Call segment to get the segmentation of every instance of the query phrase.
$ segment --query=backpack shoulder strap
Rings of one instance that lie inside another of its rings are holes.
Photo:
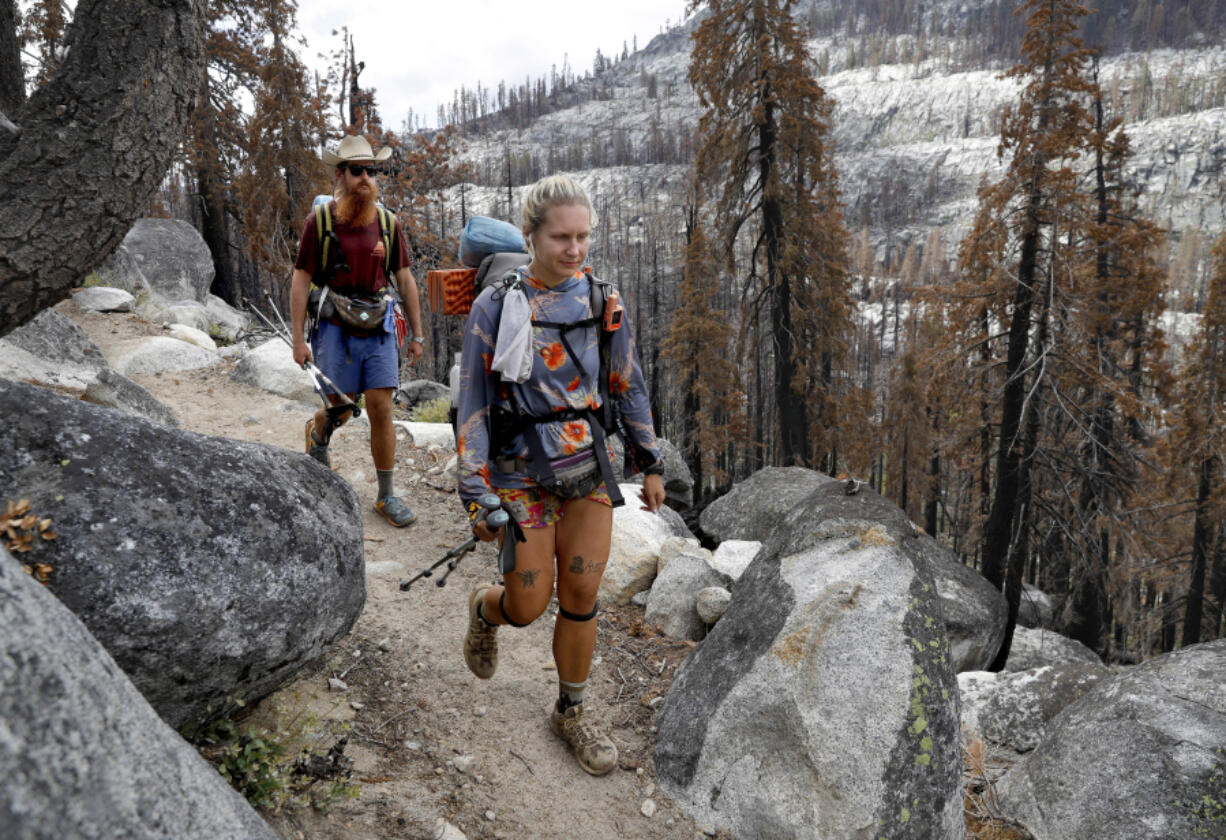
[[[389,285],[394,285],[391,271],[392,257],[392,248],[395,232],[396,220],[394,215],[383,205],[377,204],[376,209],[380,228],[380,232],[385,251],[384,260],[384,266],[385,276]]]
[[[331,255],[331,234],[333,230],[332,211],[331,213],[332,201],[315,205],[314,210],[317,240],[317,246],[319,250],[319,256],[316,275],[317,279],[326,278],[326,271]]]
[[[599,373],[598,377],[601,403],[601,422],[605,429],[611,431],[615,428],[616,420],[610,391],[611,365],[611,347],[612,333],[604,328],[604,315],[610,293],[613,288],[611,283],[597,278],[589,271],[585,272],[590,284],[590,306],[597,329],[599,364]]]

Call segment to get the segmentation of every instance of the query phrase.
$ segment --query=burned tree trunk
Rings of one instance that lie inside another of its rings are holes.
[[[183,136],[197,96],[204,58],[201,24],[203,0],[81,0],[68,37],[68,53],[55,76],[32,95],[21,112],[20,132],[15,141],[0,147],[0,336],[5,334],[63,298],[87,273],[102,263],[150,203]]]

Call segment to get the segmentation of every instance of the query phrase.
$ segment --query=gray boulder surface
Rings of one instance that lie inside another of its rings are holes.
[[[172,411],[164,404],[159,401],[145,388],[108,368],[98,373],[96,379],[86,388],[82,399],[101,406],[119,409],[169,427],[178,427],[179,423]]]
[[[82,328],[53,309],[49,309],[0,340],[0,377],[75,391],[83,390],[83,400],[121,409],[166,425],[177,426],[172,412],[145,389],[112,369],[102,352]]]
[[[32,386],[0,380],[0,414],[6,417],[6,446],[0,449],[0,496],[29,499],[40,516],[50,516],[60,537],[46,548],[46,562],[54,566],[50,588],[92,631],[163,718],[176,729],[194,726],[220,713],[233,698],[255,699],[271,692],[348,631],[364,605],[365,589],[361,515],[355,494],[344,480],[301,453],[169,429],[140,418],[49,394]]]
[[[164,335],[144,338],[130,344],[125,351],[115,361],[114,368],[124,375],[157,373],[195,370],[220,364],[221,358],[219,353]]]
[[[0,548],[0,760],[0,835],[7,840],[72,840],[82,838],[209,840],[232,838],[275,840],[276,835],[238,793],[156,714],[103,647],[70,611]]]
[[[249,385],[299,402],[311,402],[317,399],[312,380],[309,374],[293,362],[292,349],[279,338],[273,338],[245,353],[236,365],[231,375],[233,381]]]
[[[983,670],[990,666],[1003,642],[1007,621],[1007,604],[1003,593],[994,587],[977,571],[961,563],[951,551],[926,534],[917,537],[917,549],[928,562],[935,581],[956,672]]]
[[[650,624],[658,624],[666,635],[673,638],[699,641],[706,635],[707,626],[698,613],[697,604],[698,592],[709,587],[727,587],[730,583],[728,577],[715,570],[710,564],[711,552],[698,546],[696,541],[690,542],[677,538],[670,538],[660,548],[660,570],[651,586],[643,619]]]
[[[1019,753],[1024,753],[1034,749],[1043,739],[1047,723],[1066,707],[1087,693],[1111,673],[1106,666],[1087,662],[1078,662],[1037,668],[1029,671],[992,673],[981,671],[961,672],[958,677],[963,733],[968,738],[981,738]]]
[[[737,540],[766,542],[779,527],[794,505],[805,499],[817,488],[837,481],[823,473],[800,467],[766,467],[734,486],[728,493],[712,502],[701,514],[699,522],[701,531],[718,541]]]
[[[960,563],[953,553],[929,536],[921,533],[908,544],[924,557],[935,580],[956,671],[982,669],[990,665],[1003,639],[1008,611],[1003,595],[976,571]],[[756,472],[706,508],[700,518],[701,531],[721,541],[741,540],[766,542],[798,503],[807,499],[815,488],[844,484],[823,473],[800,467],[769,467]]]
[[[90,312],[100,313],[123,312],[131,312],[135,307],[135,298],[131,293],[123,289],[103,286],[95,286],[81,289],[73,292],[72,297],[73,301],[80,309]]]
[[[147,292],[170,301],[192,300],[204,304],[214,276],[214,267],[209,249],[198,231],[188,223],[170,219],[145,218],[137,220],[120,245],[97,273],[110,285],[125,289],[134,294]]]
[[[1222,810],[1226,797],[1226,692],[1222,689],[1226,667],[1226,638],[1161,655],[1104,681],[1049,722],[1045,739],[997,784],[999,813],[1022,824],[1038,840],[1171,840],[1223,836]]]
[[[0,376],[70,389],[84,389],[96,378],[98,373],[110,367],[103,353],[82,328],[53,309],[47,309],[27,323],[0,339]]]
[[[422,379],[410,381],[401,385],[396,396],[398,402],[410,411],[425,403],[438,399],[449,398],[450,393],[448,387],[440,383]]]
[[[685,539],[695,539],[694,535],[690,530],[681,514],[665,503],[655,514],[663,520],[671,535]],[[626,504],[631,504],[634,500],[628,500]]]
[[[1102,660],[1096,653],[1080,642],[1049,630],[1028,628],[1019,626],[1015,628],[1005,669],[1007,671],[1024,671],[1043,666],[1077,662],[1085,662],[1102,665]]]
[[[1019,607],[1018,624],[1028,628],[1040,628],[1051,629],[1053,619],[1053,605],[1049,595],[1031,584],[1024,583]]]
[[[679,669],[659,715],[655,761],[661,788],[696,819],[744,838],[924,838],[962,838],[965,834],[962,805],[957,686],[933,581],[916,543],[916,532],[900,510],[867,488],[847,497],[841,483],[822,482],[780,519],[773,535],[737,583],[729,609]]]

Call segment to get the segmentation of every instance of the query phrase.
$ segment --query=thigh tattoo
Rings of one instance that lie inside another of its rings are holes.
[[[572,574],[598,573],[603,571],[606,565],[606,561],[597,561],[599,560],[586,561],[581,556],[576,554],[570,563],[569,570]]]
[[[529,570],[516,571],[515,573],[524,588],[533,588],[540,571],[539,569],[527,569]]]

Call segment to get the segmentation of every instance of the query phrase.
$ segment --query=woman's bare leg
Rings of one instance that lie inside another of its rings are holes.
[[[559,607],[574,615],[588,615],[596,606],[599,584],[608,560],[611,539],[612,507],[586,498],[566,502],[563,518],[558,522],[556,544],[558,577],[557,584]],[[565,682],[578,684],[586,681],[590,671],[597,633],[597,620],[576,621],[566,618],[560,612],[555,627],[553,650],[559,678]]]

